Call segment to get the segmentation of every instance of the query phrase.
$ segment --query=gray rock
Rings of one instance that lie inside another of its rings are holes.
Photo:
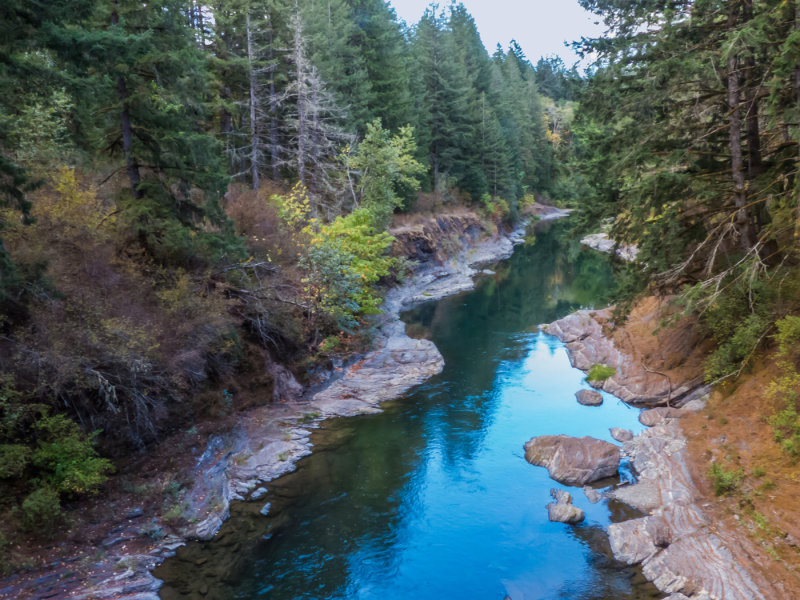
[[[271,507],[271,503],[267,502],[261,509],[259,512],[261,515],[266,516],[268,515]]]
[[[609,238],[608,233],[597,233],[588,235],[581,239],[581,243],[593,249],[606,253],[613,253],[616,245],[615,241]],[[625,261],[632,262],[636,260],[639,251],[637,245],[620,245],[616,250],[616,254]]]
[[[257,500],[261,498],[267,494],[268,490],[264,487],[260,487],[255,490],[254,490],[250,496],[250,500]]]
[[[661,423],[668,418],[679,418],[685,414],[679,409],[668,407],[658,407],[640,412],[639,420],[644,426],[652,427]]]
[[[574,367],[588,372],[594,364],[606,365],[615,369],[615,374],[601,383],[601,388],[627,403],[639,405],[659,405],[669,401],[676,405],[694,398],[696,394],[706,391],[701,376],[681,384],[670,386],[670,382],[659,374],[643,371],[639,360],[635,360],[615,346],[613,339],[605,336],[602,324],[613,320],[612,308],[597,311],[581,310],[540,328],[549,335],[553,335],[565,343],[571,363]]]
[[[556,489],[551,489],[550,494],[557,502],[546,505],[550,522],[560,522],[570,524],[576,524],[582,522],[585,518],[585,512],[572,504],[572,495],[565,491]]]
[[[126,513],[125,516],[126,519],[135,519],[143,516],[144,512],[142,508],[133,508]]]
[[[592,390],[586,390],[584,389],[579,391],[575,394],[578,402],[579,403],[586,406],[600,406],[603,402],[603,397],[599,392]]]
[[[526,460],[532,464],[547,468],[551,478],[562,483],[573,485],[582,485],[611,476],[617,473],[620,461],[620,452],[618,447],[611,443],[589,437],[576,438],[564,435],[534,437],[524,445]]]
[[[590,503],[595,504],[604,498],[604,494],[593,488],[587,485],[583,487],[583,491]]]
[[[632,431],[615,427],[609,429],[612,438],[621,443],[627,442],[633,439],[634,435]]]
[[[624,503],[643,512],[650,512],[661,506],[661,498],[658,485],[650,480],[643,480],[632,485],[621,486],[610,492],[608,496]]]
[[[681,406],[681,410],[685,412],[699,412],[705,409],[707,403],[703,400],[695,399],[687,402]]]

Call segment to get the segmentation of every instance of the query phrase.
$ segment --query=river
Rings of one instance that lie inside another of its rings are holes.
[[[603,528],[611,522],[631,517],[630,510],[615,502],[591,504],[580,488],[570,488],[575,504],[586,511],[587,520],[577,527],[548,522],[546,508],[551,487],[563,487],[549,479],[546,470],[526,463],[521,445],[533,436],[547,434],[589,435],[610,441],[609,426],[640,430],[637,411],[606,394],[602,407],[584,407],[575,402],[575,391],[588,387],[581,372],[570,366],[563,343],[538,331],[537,325],[558,319],[578,308],[603,306],[614,292],[613,272],[606,256],[580,248],[566,239],[564,222],[539,226],[534,243],[519,247],[512,258],[492,267],[494,273],[482,275],[475,291],[423,305],[403,315],[410,336],[432,338],[446,359],[444,371],[401,399],[385,404],[383,414],[325,421],[312,438],[314,453],[298,462],[296,471],[268,484],[269,493],[257,502],[233,504],[231,518],[212,542],[188,544],[154,573],[165,581],[161,598],[265,599],[504,600],[641,600],[663,597],[633,568],[625,568],[612,560]],[[267,501],[270,505],[267,517],[258,514]]]

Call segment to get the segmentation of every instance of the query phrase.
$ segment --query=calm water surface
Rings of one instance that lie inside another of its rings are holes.
[[[585,386],[582,373],[571,367],[562,343],[537,331],[538,324],[552,321],[578,308],[603,305],[613,291],[613,274],[605,256],[578,249],[564,240],[562,223],[537,231],[535,244],[520,247],[511,259],[494,267],[495,274],[484,277],[474,292],[424,305],[404,315],[410,335],[433,339],[446,359],[445,371],[400,400],[385,405],[383,414],[328,421],[312,438],[315,453],[299,462],[295,472],[268,484],[269,494],[258,503],[237,503],[231,518],[213,542],[189,544],[155,573],[166,582],[160,596],[164,599],[190,598],[503,600],[506,594],[514,600],[641,600],[661,597],[637,572],[612,561],[603,527],[631,515],[617,503],[590,504],[580,488],[570,489],[578,506],[586,511],[587,521],[576,527],[549,522],[545,508],[554,483],[543,470],[525,462],[521,445],[532,436],[546,434],[590,435],[611,441],[608,427],[617,426],[639,430],[638,413],[607,394],[602,408],[578,406],[573,394]],[[268,518],[257,513],[267,500],[271,505]]]

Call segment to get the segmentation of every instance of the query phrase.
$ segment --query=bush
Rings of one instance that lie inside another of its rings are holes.
[[[28,495],[22,503],[23,523],[24,527],[30,530],[36,529],[46,533],[51,532],[54,527],[61,518],[60,501],[59,494],[54,490],[48,487],[40,487]]]
[[[800,317],[789,316],[776,322],[777,333],[774,337],[779,346],[777,354],[778,364],[782,374],[775,381],[771,382],[767,390],[768,397],[778,401],[782,407],[768,421],[773,428],[775,439],[782,447],[783,451],[795,458],[800,458],[800,415],[798,411],[798,390],[800,390],[800,376],[796,368],[796,357],[798,345],[800,341]]]
[[[18,478],[22,475],[30,460],[31,450],[26,446],[18,444],[0,444],[0,479]]]
[[[107,473],[113,470],[112,462],[98,456],[93,446],[93,442],[97,432],[87,437],[75,423],[63,415],[44,416],[36,425],[40,438],[32,455],[32,464],[41,470],[48,485],[56,492],[71,495],[85,493],[95,493],[107,478]]]
[[[616,370],[612,367],[605,365],[593,364],[586,376],[586,381],[598,381],[596,382],[605,381],[616,374]]]
[[[709,474],[712,481],[714,492],[716,496],[727,495],[737,490],[744,476],[743,470],[727,470],[719,464],[715,463],[711,465]]]

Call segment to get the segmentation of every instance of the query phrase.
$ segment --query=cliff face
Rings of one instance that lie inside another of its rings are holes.
[[[441,263],[458,253],[464,245],[474,243],[486,230],[477,215],[470,212],[437,215],[421,219],[416,223],[394,227],[389,231],[396,239],[391,252],[396,256],[403,256],[420,263],[433,262]]]

